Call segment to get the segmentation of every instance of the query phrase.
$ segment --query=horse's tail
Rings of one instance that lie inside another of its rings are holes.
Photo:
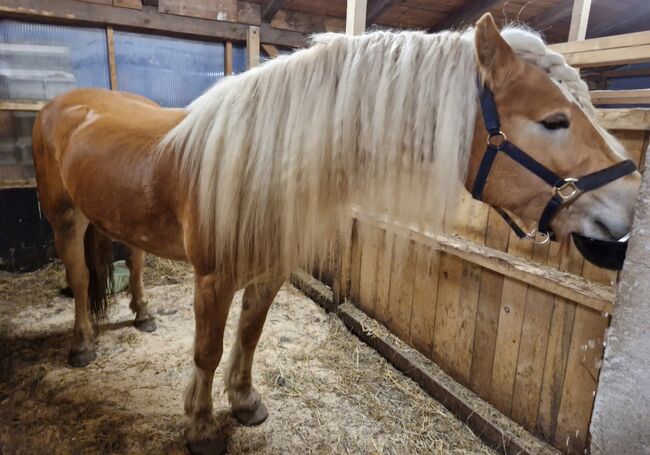
[[[94,225],[89,224],[84,237],[85,260],[89,273],[88,296],[92,316],[96,320],[100,320],[105,317],[109,296],[113,289],[113,259],[112,242],[110,238],[101,232]]]

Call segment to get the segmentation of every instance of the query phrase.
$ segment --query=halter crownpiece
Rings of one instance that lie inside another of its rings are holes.
[[[479,83],[481,112],[488,132],[487,147],[479,167],[472,190],[473,199],[481,200],[486,183],[495,158],[500,151],[505,154],[552,187],[552,196],[545,207],[541,215],[536,228],[529,232],[523,230],[503,208],[493,207],[508,224],[519,238],[533,240],[537,243],[545,243],[555,238],[550,224],[560,208],[567,207],[577,200],[583,193],[597,189],[636,170],[635,164],[630,160],[626,160],[611,166],[578,178],[569,177],[563,178],[534,159],[508,140],[506,135],[502,131],[493,95],[489,88]]]

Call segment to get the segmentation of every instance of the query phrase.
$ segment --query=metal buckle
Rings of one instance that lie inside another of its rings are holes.
[[[547,243],[550,241],[550,237],[549,233],[536,230],[538,228],[534,228],[530,233],[528,233],[526,238],[531,240],[536,244],[542,245]]]
[[[581,190],[575,185],[578,179],[574,178],[566,178],[565,183],[558,187],[554,187],[554,196],[556,195],[560,197],[563,203],[566,203],[575,199],[581,194]]]
[[[499,133],[493,135],[489,134],[487,138],[487,145],[494,148],[499,149],[504,145],[507,140],[506,134],[501,131],[497,132]],[[499,142],[497,144],[493,143],[493,138],[501,138]]]

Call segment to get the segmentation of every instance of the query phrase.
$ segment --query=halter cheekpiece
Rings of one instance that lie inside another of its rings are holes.
[[[503,208],[494,207],[519,238],[533,240],[537,243],[545,243],[555,238],[550,224],[560,208],[567,207],[577,200],[583,193],[597,189],[636,170],[635,164],[630,160],[626,160],[611,166],[578,178],[567,177],[563,178],[534,159],[508,140],[505,133],[501,131],[499,119],[493,95],[489,88],[479,83],[480,103],[483,117],[488,133],[486,150],[479,167],[472,190],[473,199],[481,200],[486,183],[495,158],[500,151],[547,183],[552,188],[552,196],[546,205],[540,217],[537,227],[530,232],[524,231]]]

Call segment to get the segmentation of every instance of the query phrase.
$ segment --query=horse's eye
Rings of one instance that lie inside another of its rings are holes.
[[[557,113],[549,116],[540,122],[546,129],[550,130],[565,129],[569,128],[570,124],[568,117],[562,113]]]

